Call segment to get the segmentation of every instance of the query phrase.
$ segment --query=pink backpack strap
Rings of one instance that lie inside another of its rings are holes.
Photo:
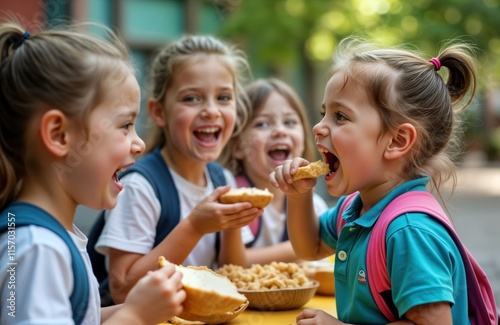
[[[248,179],[245,175],[239,175],[235,177],[236,184],[238,188],[245,187],[253,187],[250,183]],[[249,225],[250,228],[254,237],[255,238],[256,238],[259,232],[260,225],[261,221],[261,216],[255,218]]]
[[[351,204],[355,197],[357,196],[358,192],[354,192],[346,197],[340,206],[338,211],[337,218],[336,226],[337,232],[337,239],[340,235],[340,233],[343,227],[346,223],[345,219],[342,217],[344,213]]]
[[[397,317],[391,310],[380,294],[390,290],[391,286],[387,271],[386,246],[386,232],[389,225],[395,218],[409,212],[415,212],[424,213],[435,218],[445,226],[459,249],[464,263],[467,279],[470,324],[497,324],[498,316],[492,288],[484,272],[460,240],[449,219],[439,203],[432,194],[424,191],[411,191],[401,195],[391,202],[384,210],[375,224],[369,241],[366,261],[370,289],[377,305],[388,320],[392,322],[396,321]]]

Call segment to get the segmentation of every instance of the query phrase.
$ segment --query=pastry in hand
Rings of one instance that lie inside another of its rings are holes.
[[[254,187],[251,188],[247,187],[240,188],[234,188],[219,197],[219,202],[222,203],[227,204],[243,202],[250,202],[253,207],[263,208],[269,204],[272,201],[274,194],[267,189],[262,190]]]
[[[212,315],[229,313],[233,312],[243,305],[247,303],[247,298],[243,295],[239,293],[235,285],[225,276],[219,274],[204,266],[197,267],[191,266],[186,267],[181,265],[175,265],[177,271],[180,271],[183,275],[181,282],[186,293],[186,299],[183,304],[183,312],[179,316],[183,319],[197,321]],[[162,256],[160,256],[157,263],[159,268],[164,266],[169,262]]]
[[[293,175],[292,179],[295,181],[296,180],[307,178],[316,178],[329,172],[329,165],[322,161],[323,160],[319,160],[311,163],[307,166],[301,167],[298,168],[297,172]]]

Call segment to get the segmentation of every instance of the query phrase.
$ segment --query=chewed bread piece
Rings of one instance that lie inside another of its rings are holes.
[[[207,316],[222,313],[233,312],[239,307],[247,301],[246,297],[238,292],[236,287],[227,277],[216,273],[210,269],[204,266],[198,267],[175,265],[177,270],[183,273],[182,284],[187,296],[183,304],[185,313],[179,315],[182,319],[198,321],[197,316]],[[162,255],[158,260],[158,265],[160,268],[164,266],[168,263]]]
[[[301,167],[298,168],[297,172],[293,175],[292,179],[297,180],[307,178],[315,178],[328,173],[329,171],[329,165],[322,161],[323,160],[319,160],[311,163],[307,166]]]
[[[274,194],[267,189],[262,190],[254,187],[251,188],[247,187],[243,187],[241,188],[234,188],[219,197],[219,202],[226,204],[230,203],[249,202],[255,207],[262,208],[266,206],[272,201]]]

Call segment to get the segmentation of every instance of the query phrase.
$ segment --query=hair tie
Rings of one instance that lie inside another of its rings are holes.
[[[23,35],[16,41],[13,43],[12,48],[13,49],[15,50],[16,49],[23,44],[23,43],[26,39],[30,37],[30,33],[27,31],[25,31]]]
[[[439,59],[436,57],[429,59],[429,62],[433,63],[435,67],[435,71],[439,71],[441,67],[441,63]]]

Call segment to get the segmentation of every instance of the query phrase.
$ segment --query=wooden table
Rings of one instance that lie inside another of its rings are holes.
[[[325,296],[315,295],[308,303],[299,309],[284,311],[261,311],[248,309],[236,318],[227,324],[234,325],[284,325],[295,324],[296,316],[304,309],[320,309],[335,316],[337,316],[335,296]]]

